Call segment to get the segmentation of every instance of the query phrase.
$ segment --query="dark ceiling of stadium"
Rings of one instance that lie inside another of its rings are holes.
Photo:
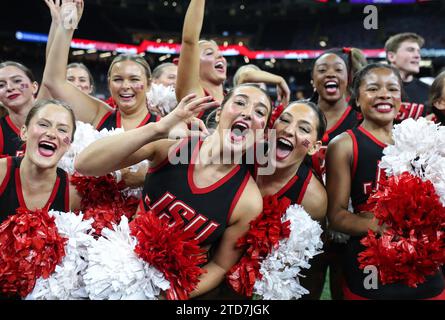
[[[273,46],[273,43],[264,45],[256,40],[266,37],[279,38],[286,34],[292,34],[309,29],[317,30],[323,27],[318,24],[322,21],[326,27],[338,24],[339,20],[344,22],[363,19],[363,5],[355,6],[348,4],[346,0],[339,4],[333,0],[328,3],[320,3],[313,0],[207,0],[206,5],[206,15],[202,35],[212,37],[221,37],[225,33],[231,36],[249,36],[254,40],[250,45],[257,46]],[[84,16],[76,33],[77,37],[99,40],[127,43],[137,43],[142,39],[170,38],[179,41],[183,19],[189,0],[86,0]],[[50,15],[43,0],[34,0],[32,1],[8,3],[8,14],[2,15],[0,31],[0,40],[9,38],[18,30],[43,33],[47,33],[50,23]],[[443,1],[433,1],[422,5],[386,6],[380,10],[380,14],[388,20],[394,15],[415,14],[417,10],[422,10],[426,16],[439,14],[442,18],[445,13]]]

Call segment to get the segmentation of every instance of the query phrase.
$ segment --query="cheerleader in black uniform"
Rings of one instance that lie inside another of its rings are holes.
[[[277,195],[281,198],[286,197],[290,200],[292,204],[301,204],[311,216],[314,220],[323,221],[326,213],[327,205],[327,197],[325,188],[318,178],[312,173],[312,169],[305,159],[317,151],[321,145],[321,138],[323,137],[326,126],[326,121],[324,116],[320,109],[313,103],[306,101],[299,101],[289,104],[275,122],[273,128],[276,132],[276,151],[275,170],[273,174],[269,175],[259,175],[255,178],[263,196],[272,195]]]
[[[370,229],[381,234],[385,227],[379,226],[377,221],[367,207],[366,202],[371,193],[378,187],[380,178],[384,175],[384,171],[379,169],[378,164],[382,157],[385,146],[393,143],[392,136],[393,124],[401,105],[402,80],[396,68],[381,64],[372,64],[362,69],[354,79],[351,103],[356,103],[362,114],[364,119],[360,126],[338,136],[329,144],[327,157],[328,220],[333,229],[350,235],[344,257],[343,271],[345,279],[343,290],[345,299],[443,299],[445,284],[440,270],[415,289],[402,284],[383,285],[379,283],[377,289],[365,289],[366,275],[358,266],[358,254],[365,249],[359,242]],[[353,212],[348,211],[348,201],[350,197],[352,201]]]
[[[23,157],[7,157],[0,160],[0,222],[4,221],[9,215],[13,215],[19,207],[26,208],[30,210],[41,209],[54,210],[66,212],[78,208],[80,203],[74,188],[70,187],[68,174],[56,166],[60,159],[69,148],[73,138],[75,129],[75,119],[72,110],[65,104],[55,100],[41,100],[30,110],[20,133],[22,140],[28,145]]]
[[[227,64],[226,60],[222,55],[217,44],[212,40],[199,40],[204,17],[205,5],[205,0],[191,0],[184,20],[181,51],[178,67],[178,75],[176,83],[176,92],[177,100],[179,101],[191,92],[196,93],[198,97],[205,96],[212,96],[217,102],[221,103],[224,97],[223,84],[227,76]],[[208,110],[197,116],[205,121],[212,110]]]
[[[150,209],[162,219],[173,222],[184,220],[186,229],[194,232],[202,247],[209,250],[209,262],[203,267],[208,271],[201,279],[196,290],[192,292],[191,297],[199,296],[215,288],[223,281],[225,274],[238,260],[243,252],[235,248],[235,242],[249,229],[249,223],[262,211],[262,199],[261,194],[247,167],[241,163],[246,149],[253,145],[258,138],[264,136],[264,130],[269,118],[272,106],[267,93],[253,85],[241,85],[232,90],[225,98],[217,116],[218,126],[215,132],[202,140],[184,139],[179,142],[164,139],[154,142],[153,141],[164,137],[179,121],[183,122],[191,113],[192,108],[197,115],[204,108],[195,105],[212,99],[208,96],[190,101],[192,96],[187,96],[173,111],[156,123],[97,141],[88,147],[78,157],[75,166],[79,172],[91,175],[100,175],[145,159],[150,160],[150,170],[146,178],[143,193],[142,203],[144,211]],[[215,103],[207,103],[206,108],[214,108]],[[228,154],[234,158],[223,158]],[[178,157],[183,160],[176,164]]]
[[[91,124],[99,130],[103,129],[124,128],[126,131],[158,120],[156,116],[149,113],[147,107],[146,94],[151,82],[151,70],[145,59],[137,55],[125,54],[117,56],[112,62],[108,72],[108,78],[109,90],[119,110],[113,110],[106,103],[83,92],[70,83],[67,79],[67,63],[71,41],[75,29],[66,30],[61,22],[55,28],[53,41],[49,51],[42,84],[47,87],[52,97],[65,101],[71,104],[77,120]],[[81,16],[83,9],[83,0],[78,7],[78,15]]]
[[[291,104],[286,108],[275,122],[273,127],[276,131],[276,171],[271,175],[259,175],[256,180],[263,196],[277,194],[280,198],[285,197],[291,200],[291,204],[301,204],[313,219],[324,225],[327,206],[327,195],[323,184],[313,172],[309,162],[305,160],[319,150],[326,126],[326,120],[321,110],[315,104],[305,101],[298,101]],[[310,260],[312,268],[302,274],[306,275],[300,279],[301,285],[306,288],[310,293],[302,299],[319,299],[322,291],[324,280],[320,276],[320,271],[316,260]]]
[[[0,64],[0,103],[9,113],[0,119],[0,157],[11,156],[15,156],[23,154],[23,145],[20,136],[20,129],[23,125],[29,111],[32,107],[35,101],[39,86],[34,77],[30,69],[20,63],[12,61],[7,61]],[[42,98],[44,94],[44,90],[40,90],[38,98]]]
[[[120,128],[127,130],[133,129],[158,120],[159,116],[150,113],[147,107],[147,100],[146,93],[151,83],[151,70],[146,60],[138,55],[124,54],[117,56],[112,62],[108,72],[108,82],[111,95],[118,108],[114,110],[104,102],[89,95],[75,87],[66,77],[66,71],[70,45],[75,29],[66,30],[61,22],[55,27],[54,38],[49,51],[42,84],[47,87],[52,97],[68,102],[72,106],[77,120],[91,124],[98,130]],[[143,184],[146,169],[142,168],[135,173],[127,169],[122,171],[122,177],[128,186],[137,187]],[[78,3],[78,16],[82,16],[83,8],[83,0]]]
[[[322,139],[322,144],[318,152],[314,153],[311,158],[312,166],[319,177],[325,180],[325,156],[328,143],[335,137],[343,132],[356,126],[359,122],[359,113],[352,109],[348,104],[349,98],[349,87],[352,80],[353,73],[362,66],[366,64],[366,60],[359,49],[354,48],[344,48],[340,49],[332,49],[327,51],[316,60],[312,71],[312,81],[315,91],[314,96],[310,99],[316,103],[323,112],[327,120],[327,129],[325,134]],[[313,277],[314,283],[309,287],[314,288],[310,294],[303,297],[303,299],[319,299],[324,285],[325,276],[329,267],[330,288],[332,298],[336,300],[342,299],[342,293],[340,289],[341,279],[341,256],[344,249],[344,244],[337,242],[335,237],[329,231],[323,234],[323,240],[324,244],[323,253],[314,257],[311,269],[311,273],[318,273],[318,277]],[[326,231],[326,222],[323,225]]]
[[[325,167],[324,163],[326,150],[328,144],[333,138],[349,129],[353,128],[359,123],[360,117],[359,113],[352,109],[348,104],[349,98],[349,88],[354,72],[366,64],[366,60],[361,55],[359,50],[355,48],[344,48],[342,49],[332,49],[327,51],[316,59],[312,72],[312,82],[315,92],[312,98],[313,102],[317,103],[325,115],[327,120],[327,129],[322,141],[322,145],[319,151],[312,158],[313,166],[319,176],[323,177],[325,173]]]

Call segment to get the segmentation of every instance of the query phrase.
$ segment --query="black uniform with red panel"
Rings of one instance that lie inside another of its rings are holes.
[[[396,122],[401,122],[406,119],[410,118],[417,119],[430,113],[430,110],[427,108],[428,104],[427,104],[429,92],[429,86],[418,79],[414,78],[412,81],[403,83],[403,89],[404,93],[400,110],[396,118]]]
[[[15,214],[18,208],[26,208],[26,204],[23,196],[22,187],[22,181],[20,177],[20,166],[23,158],[19,157],[7,157],[7,171],[5,177],[1,183],[0,188],[0,223],[4,221],[10,215]],[[51,194],[44,208],[45,209],[66,212],[70,211],[69,202],[69,181],[68,174],[63,170],[57,167],[57,177]]]
[[[346,298],[355,299],[429,299],[442,297],[445,286],[444,280],[442,274],[439,270],[435,275],[427,277],[426,281],[414,289],[402,284],[397,284],[382,285],[379,281],[377,289],[369,289],[365,288],[366,278],[370,276],[359,268],[359,264],[357,258],[359,253],[366,249],[360,242],[363,237],[351,236],[346,246],[343,269],[345,277],[344,293]],[[353,142],[353,162],[351,176],[351,198],[353,207],[355,213],[370,211],[366,204],[370,194],[379,188],[379,181],[384,178],[385,172],[378,166],[383,154],[383,150],[386,145],[380,141],[362,127],[358,127],[347,131]]]
[[[328,143],[334,138],[338,135],[344,132],[357,126],[361,119],[361,114],[353,109],[351,106],[348,106],[342,116],[337,122],[334,126],[327,130],[322,140],[322,145],[320,149],[317,153],[312,156],[312,166],[315,171],[319,177],[323,177],[326,171],[325,164],[325,159]]]
[[[321,291],[324,281],[319,281],[322,277],[324,280],[324,273],[326,270],[325,256],[321,253],[310,260],[311,268],[308,270],[302,270],[302,276],[300,280],[300,284],[309,291],[309,294],[303,296],[301,300],[316,300],[320,298]],[[295,176],[279,191],[276,194],[280,199],[284,197],[288,198],[291,202],[291,204],[297,204],[301,205],[312,177],[313,176],[311,167],[303,162],[300,166]]]
[[[151,168],[146,177],[142,195],[143,211],[151,210],[161,218],[174,224],[178,221],[183,221],[185,230],[191,231],[196,235],[195,239],[203,246],[215,244],[222,237],[235,207],[250,177],[247,167],[243,165],[238,165],[219,181],[205,188],[198,187],[195,183],[193,176],[195,160],[202,142],[191,138],[183,140],[179,146],[174,150],[174,154],[170,154],[169,158],[181,159],[180,163],[171,163],[168,158],[155,168]]]
[[[107,129],[109,130],[117,128],[122,128],[121,112],[117,111],[111,111],[104,115],[104,116],[101,120],[97,126],[97,130]],[[160,120],[160,117],[151,113],[148,113],[147,115],[141,122],[137,127],[140,127],[145,125],[148,123],[152,122],[156,122]]]
[[[6,117],[0,118],[0,158],[10,156],[17,156],[22,155],[24,151],[23,144],[20,137],[20,129],[15,126],[11,120],[9,116],[4,116]]]
[[[304,197],[309,183],[312,177],[312,171],[310,167],[303,162],[300,166],[295,176],[290,179],[288,183],[279,190],[276,194],[278,197],[280,199],[284,197],[288,198],[291,202],[291,204],[297,204],[301,205],[302,201]]]

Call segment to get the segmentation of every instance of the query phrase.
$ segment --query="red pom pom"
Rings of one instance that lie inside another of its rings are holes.
[[[76,173],[71,178],[71,182],[75,187],[79,194],[82,198],[81,203],[81,209],[84,213],[84,219],[86,220],[90,218],[94,219],[93,227],[96,235],[100,235],[103,228],[106,227],[111,229],[113,223],[119,225],[122,215],[125,215],[130,221],[135,214],[138,206],[139,200],[133,197],[125,198],[121,191],[126,188],[124,181],[118,183],[113,175],[109,174],[104,176],[99,177],[83,176]]]
[[[37,279],[41,277],[47,278],[54,272],[56,267],[62,260],[65,255],[65,251],[64,246],[67,239],[60,236],[53,218],[49,216],[47,211],[38,210],[33,212],[22,208],[17,210],[17,214],[11,216],[0,225],[0,290],[4,295],[26,297],[33,289]]]
[[[194,240],[194,235],[183,231],[183,223],[177,223],[171,227],[165,222],[160,220],[156,215],[151,212],[146,212],[137,216],[130,224],[131,234],[137,238],[138,242],[135,251],[138,256],[161,271],[170,283],[171,288],[167,294],[167,299],[174,299],[187,300],[190,292],[194,290],[199,282],[199,277],[206,271],[199,266],[206,263],[206,258],[205,251],[201,249],[197,240]]]
[[[246,235],[237,241],[237,248],[246,248],[246,252],[239,262],[231,268],[227,275],[228,284],[238,293],[251,297],[253,293],[253,289],[256,279],[261,279],[260,268],[261,263],[273,249],[278,245],[279,241],[289,237],[290,233],[290,221],[282,222],[282,217],[292,202],[285,197],[279,200],[277,196],[266,196],[263,200],[263,211],[255,220],[250,223],[250,228]]]
[[[368,248],[359,255],[360,268],[364,268],[368,265],[373,265],[378,268],[380,278],[383,284],[401,282],[411,287],[415,287],[420,283],[424,282],[426,276],[436,273],[441,265],[445,263],[445,247],[444,243],[445,237],[444,229],[445,225],[445,208],[441,203],[432,183],[428,181],[424,182],[420,178],[404,172],[402,175],[390,177],[384,184],[384,188],[369,198],[368,204],[372,206],[374,214],[381,224],[385,223],[389,228],[381,237],[370,231],[361,243]]]

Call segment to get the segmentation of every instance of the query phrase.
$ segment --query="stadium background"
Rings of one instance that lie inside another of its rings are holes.
[[[269,50],[323,50],[328,48],[350,46],[365,49],[382,49],[385,41],[392,34],[409,31],[418,33],[426,39],[421,66],[421,77],[434,77],[445,65],[445,1],[385,0],[354,1],[363,3],[353,4],[353,0],[208,0],[202,37],[216,40],[221,46],[241,44],[252,51]],[[102,98],[108,97],[106,74],[110,62],[121,49],[108,46],[96,45],[94,41],[139,46],[144,40],[170,44],[180,43],[182,24],[188,0],[86,0],[84,16],[75,35],[76,39],[92,40],[88,46],[72,48],[70,62],[83,62],[92,70],[96,84],[96,95]],[[49,29],[51,18],[44,1],[32,0],[31,1],[8,3],[1,20],[0,37],[0,61],[17,60],[30,67],[40,80],[44,66],[45,36]],[[292,57],[292,59],[275,58],[261,59],[249,59],[242,55],[226,56],[228,63],[228,78],[226,85],[231,86],[231,77],[237,68],[247,62],[256,64],[265,70],[282,75],[288,82],[294,98],[297,91],[302,91],[306,97],[311,94],[310,75],[313,59]],[[363,12],[366,2],[384,2],[376,5],[378,9],[378,30],[365,30],[363,23],[366,16]],[[143,52],[152,69],[162,62],[172,61],[178,55],[161,49],[156,52]],[[368,60],[382,60],[382,56]],[[403,1],[409,4],[390,3]],[[273,95],[274,88],[269,88]]]

